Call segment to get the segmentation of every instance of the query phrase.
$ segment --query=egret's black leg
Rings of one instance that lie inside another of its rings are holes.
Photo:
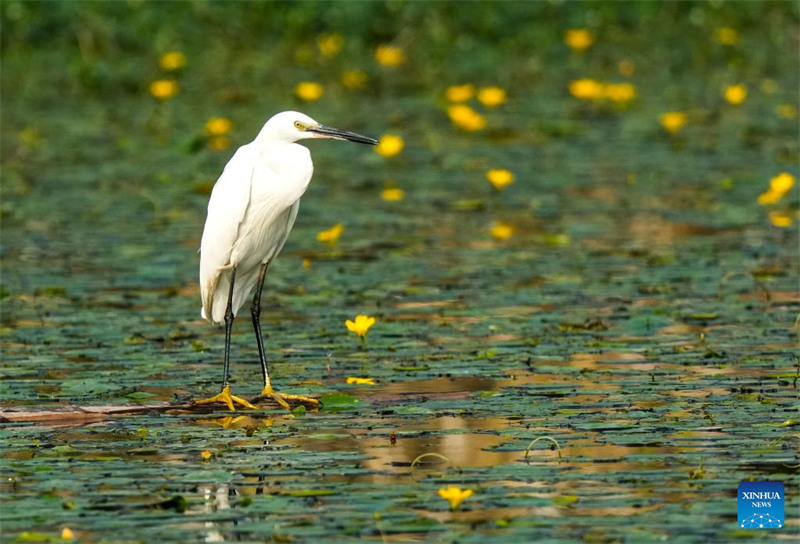
[[[267,270],[269,263],[263,263],[260,268],[254,296],[251,308],[251,316],[256,338],[258,348],[264,383],[266,388],[270,384],[270,380],[268,370],[268,366],[265,354],[262,333],[260,325],[261,303],[261,297]]]
[[[318,405],[319,401],[312,398],[299,395],[285,394],[274,391],[268,371],[268,364],[266,358],[260,324],[261,302],[261,297],[267,270],[269,263],[263,263],[260,268],[254,296],[251,308],[251,316],[256,337],[264,382],[264,388],[259,398],[263,398],[270,397],[286,409],[291,409],[287,400],[293,400],[302,402],[313,405]]]
[[[231,339],[234,316],[232,308],[232,300],[234,289],[236,270],[235,266],[231,272],[228,299],[226,309],[224,316],[225,328],[225,336],[224,363],[222,388],[223,390],[227,387],[230,378],[229,369]]]
[[[232,395],[230,389],[229,378],[230,347],[234,314],[232,308],[232,300],[234,288],[236,270],[235,267],[231,270],[230,284],[226,309],[224,316],[226,338],[225,339],[224,362],[222,388],[219,394],[209,398],[197,401],[196,404],[209,404],[219,402],[225,403],[231,411],[234,411],[234,403],[253,409],[258,408],[244,399]]]

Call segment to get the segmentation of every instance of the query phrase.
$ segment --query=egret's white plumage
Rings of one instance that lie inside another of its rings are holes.
[[[235,315],[244,303],[256,281],[260,265],[271,261],[282,249],[296,218],[300,199],[306,190],[313,174],[313,165],[308,149],[293,142],[310,134],[294,128],[293,123],[298,121],[307,125],[318,124],[309,117],[296,112],[284,112],[273,117],[264,126],[254,141],[239,148],[227,165],[213,189],[208,207],[208,214],[201,243],[200,282],[202,293],[202,316],[214,323],[223,323],[229,291],[229,280],[232,267],[236,267],[237,273],[233,294],[232,308]],[[286,123],[295,131],[287,134],[284,130]]]
[[[309,150],[294,142],[309,138],[332,138],[376,145],[375,140],[357,134],[323,126],[301,112],[288,111],[277,114],[267,121],[254,141],[239,148],[228,163],[212,191],[200,248],[200,283],[202,298],[202,317],[214,323],[226,323],[226,353],[223,392],[207,401],[224,401],[233,409],[227,381],[228,353],[230,342],[230,323],[253,289],[263,280],[265,269],[283,248],[297,216],[300,200],[312,179],[313,167]],[[265,381],[265,391],[271,391],[258,322],[260,295],[258,290],[254,305],[254,320]],[[229,302],[232,315],[226,315]],[[234,276],[232,292],[229,287]]]

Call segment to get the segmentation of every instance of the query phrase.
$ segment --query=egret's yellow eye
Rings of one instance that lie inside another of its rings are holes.
[[[300,121],[296,121],[295,120],[294,125],[298,130],[303,130],[305,129],[305,125]]]

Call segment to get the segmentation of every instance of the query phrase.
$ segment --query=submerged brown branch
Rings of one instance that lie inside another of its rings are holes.
[[[212,413],[223,410],[230,415],[225,407],[203,406],[192,403],[177,403],[161,402],[134,406],[124,405],[61,406],[56,408],[24,407],[6,407],[0,406],[0,424],[7,423],[38,423],[58,425],[80,425],[97,422],[113,417],[167,413],[184,414],[188,413],[199,414]],[[278,403],[270,403],[268,398],[263,400],[267,405],[264,409],[272,409],[279,408]]]

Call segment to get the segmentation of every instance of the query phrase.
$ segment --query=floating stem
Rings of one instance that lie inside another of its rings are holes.
[[[527,458],[531,449],[532,449],[535,444],[541,440],[548,440],[552,442],[556,446],[559,459],[562,460],[562,455],[560,446],[557,440],[549,436],[542,436],[535,439],[528,445],[526,449],[524,458],[528,459]]]

